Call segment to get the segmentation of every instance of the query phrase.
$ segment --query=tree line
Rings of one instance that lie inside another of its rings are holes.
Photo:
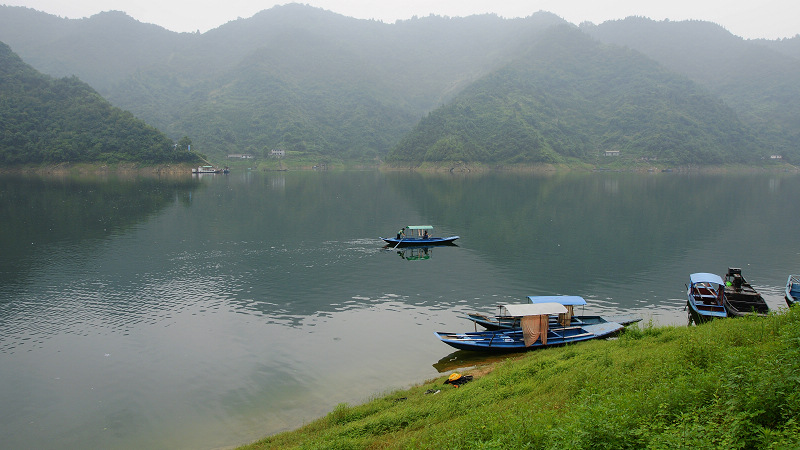
[[[101,162],[106,163],[129,162],[159,163],[196,162],[197,155],[177,146],[169,137],[126,111],[113,106],[88,85],[74,76],[57,79],[41,74],[25,63],[5,44],[0,41],[0,143],[0,163],[5,164]]]

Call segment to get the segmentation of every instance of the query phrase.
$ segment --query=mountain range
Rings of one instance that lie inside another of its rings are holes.
[[[112,105],[88,85],[74,76],[58,79],[42,74],[24,62],[5,44],[0,42],[0,143],[0,165],[33,164],[52,164],[86,162],[116,163],[123,162],[156,164],[200,161],[197,155],[186,148],[179,149],[170,138],[130,113]]]
[[[594,161],[606,151],[618,151],[624,156],[678,163],[752,162],[777,154],[792,162],[800,162],[800,37],[775,41],[740,39],[714,23],[694,21],[670,22],[635,17],[598,24],[572,25],[545,11],[520,19],[504,19],[491,14],[458,18],[432,16],[387,23],[349,18],[304,4],[278,6],[203,33],[176,33],[135,20],[121,12],[106,12],[84,19],[64,19],[26,8],[0,6],[0,39],[36,70],[55,77],[77,76],[114,104],[166,133],[174,140],[189,135],[195,149],[218,159],[232,152],[264,155],[276,147],[318,159],[377,160],[412,166],[428,161],[481,161],[491,163]]]

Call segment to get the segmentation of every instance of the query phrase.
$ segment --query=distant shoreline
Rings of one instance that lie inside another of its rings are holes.
[[[390,172],[461,173],[480,173],[503,172],[544,174],[562,172],[620,172],[643,173],[769,173],[800,172],[800,168],[787,163],[755,165],[732,164],[726,165],[694,165],[670,166],[611,164],[601,166],[584,163],[550,164],[493,164],[453,162],[436,164],[424,163],[419,165],[383,164],[372,166],[354,166],[333,164],[322,170],[376,170]],[[152,165],[133,163],[106,164],[100,163],[61,163],[59,164],[30,164],[15,166],[0,166],[0,174],[63,175],[75,174],[79,175],[128,174],[161,176],[162,175],[189,175],[196,164],[182,163],[174,164]],[[311,171],[320,169],[303,165],[296,167],[286,164],[282,171]],[[278,169],[256,165],[252,171],[270,172]],[[241,169],[232,166],[232,173]]]
[[[391,171],[470,173],[505,172],[524,173],[550,173],[575,171],[594,172],[666,173],[721,173],[800,172],[800,168],[787,163],[755,165],[734,164],[718,165],[684,165],[676,166],[641,164],[620,164],[598,165],[583,163],[549,164],[513,164],[509,165],[497,164],[466,163],[464,162],[435,164],[425,163],[418,166],[394,164],[381,165],[380,170]]]
[[[148,165],[133,163],[106,164],[94,163],[61,163],[59,164],[45,164],[33,165],[29,164],[16,166],[0,166],[0,174],[58,175],[79,174],[83,175],[96,174],[128,174],[151,175],[166,175],[191,174],[191,169],[197,165],[185,163],[158,165]]]

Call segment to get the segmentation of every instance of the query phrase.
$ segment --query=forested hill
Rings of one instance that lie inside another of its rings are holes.
[[[66,19],[26,8],[0,5],[0,40],[8,45],[29,64],[41,72],[58,78],[75,75],[106,96],[110,87],[138,72],[154,65],[163,65],[183,52],[185,47],[197,36],[184,33],[175,33],[154,25],[141,23],[118,11],[103,12],[89,18],[77,19]]]
[[[559,163],[574,158],[581,161],[596,162],[608,151],[617,151],[629,157],[672,163],[715,164],[729,162],[752,162],[764,156],[763,148],[738,119],[732,110],[706,91],[684,77],[678,76],[637,52],[619,47],[601,45],[574,27],[562,25],[537,38],[515,61],[474,83],[447,105],[429,114],[386,158],[390,163],[415,163],[444,161],[477,161],[489,163]]]
[[[83,162],[118,162],[122,161],[156,163],[194,161],[197,156],[185,150],[177,151],[171,139],[127,112],[113,106],[89,86],[75,77],[55,79],[40,73],[25,63],[4,43],[0,42],[0,140],[0,164]]]
[[[276,147],[311,158],[377,160],[418,160],[422,152],[435,159],[449,145],[471,149],[463,157],[498,158],[495,162],[549,160],[574,157],[589,162],[604,150],[618,148],[624,155],[672,159],[677,163],[748,160],[776,153],[791,162],[800,162],[800,90],[796,39],[776,41],[746,41],[709,22],[658,22],[637,18],[571,28],[572,32],[550,35],[548,45],[568,51],[561,56],[536,46],[551,27],[569,25],[554,14],[541,12],[523,19],[504,19],[491,14],[459,18],[432,16],[388,23],[350,18],[307,5],[291,4],[272,8],[204,33],[175,33],[137,21],[121,12],[105,12],[86,19],[63,19],[25,8],[0,6],[0,38],[33,67],[56,78],[74,74],[87,81],[105,98],[166,133],[174,140],[189,135],[194,149],[219,159],[232,152],[264,155]],[[479,136],[473,129],[454,134],[453,124],[474,122],[464,111],[485,114]],[[518,147],[503,147],[509,141],[518,143],[541,139],[541,145],[517,154]],[[579,57],[572,57],[580,32],[606,45],[583,39]],[[410,141],[421,145],[436,134],[449,137],[427,143],[438,148],[410,148]],[[499,120],[510,113],[503,101],[521,108],[514,120]],[[438,131],[432,119],[446,117],[449,121]],[[601,72],[618,84],[605,86]],[[487,100],[479,91],[506,98]],[[521,135],[505,136],[498,125]],[[469,144],[452,141],[454,135],[469,140]],[[627,73],[612,70],[622,62]],[[532,95],[549,88],[546,98]],[[490,121],[489,110],[501,115]],[[626,96],[616,100],[610,92]]]
[[[0,7],[0,40],[5,39],[27,61],[34,61],[37,68],[59,77],[73,73],[96,83],[100,92],[114,104],[134,113],[174,138],[189,135],[198,151],[219,157],[229,153],[265,154],[274,147],[326,157],[381,159],[426,112],[443,103],[475,79],[507,61],[521,37],[564,20],[545,12],[526,19],[507,20],[491,15],[457,18],[429,17],[390,24],[349,18],[313,7],[291,4],[263,11],[250,18],[233,21],[205,33],[177,34],[138,22],[121,13],[110,12],[79,20],[60,19],[23,8]],[[113,62],[103,48],[112,47],[118,54]],[[115,64],[115,70],[103,71],[104,62]],[[141,56],[143,48],[150,51],[149,58]]]
[[[611,21],[598,25],[583,25],[582,30],[604,42],[636,49],[676,73],[684,74],[720,98],[736,112],[742,121],[752,128],[770,147],[773,153],[789,156],[794,162],[800,162],[800,62],[800,35],[793,38],[773,41],[758,40],[748,41],[732,35],[720,26],[698,21],[671,22],[632,17],[624,20]]]

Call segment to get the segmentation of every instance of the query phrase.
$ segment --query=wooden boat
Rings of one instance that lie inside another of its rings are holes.
[[[414,225],[404,227],[395,238],[389,238],[379,237],[390,247],[422,246],[445,245],[452,245],[459,236],[439,237],[431,237],[433,227],[429,225]],[[406,229],[408,234],[406,235]]]
[[[625,326],[641,321],[641,317],[631,315],[607,317],[595,315],[574,315],[574,306],[582,306],[587,304],[586,300],[579,296],[527,296],[529,303],[559,303],[565,306],[567,310],[566,314],[560,317],[550,316],[550,323],[559,323],[563,325],[579,326],[609,322],[615,322]],[[519,318],[504,316],[499,314],[491,317],[478,313],[468,313],[463,317],[488,330],[494,330],[516,328],[520,328],[520,322]]]
[[[723,304],[727,312],[728,316],[735,317],[743,316],[754,313],[763,316],[769,314],[769,308],[763,297],[741,276],[741,269],[737,268],[729,268],[725,278]]]
[[[568,313],[566,307],[559,303],[527,303],[529,304],[503,305],[503,316],[520,317],[521,327],[517,328],[489,331],[458,333],[436,332],[435,335],[443,342],[457,349],[474,351],[505,352],[524,351],[579,342],[587,340],[610,336],[624,328],[620,323],[608,322],[575,326],[564,326],[559,323],[551,324],[550,316]]]
[[[800,301],[800,275],[790,275],[788,278],[785,291],[785,299],[788,306],[792,306]]]

